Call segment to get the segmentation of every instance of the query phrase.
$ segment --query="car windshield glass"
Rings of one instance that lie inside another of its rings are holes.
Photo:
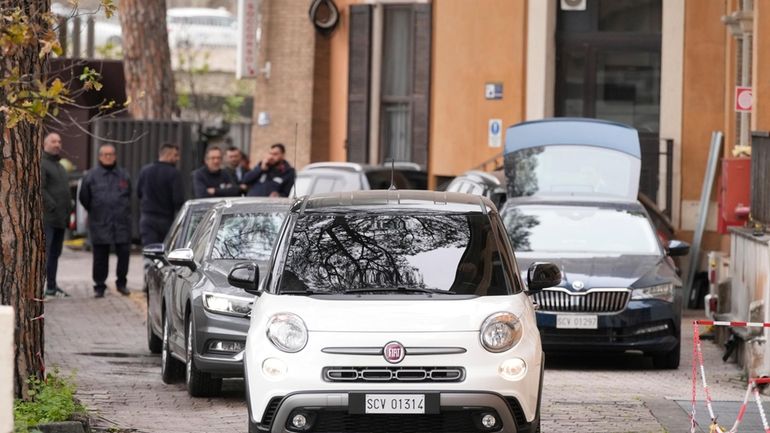
[[[265,261],[269,259],[274,242],[277,236],[284,217],[284,213],[244,213],[226,214],[222,216],[211,253],[211,259],[240,260],[254,260]]]
[[[602,208],[590,206],[542,206],[528,205],[507,208],[503,212],[503,221],[514,249],[518,253],[524,252],[547,253],[593,253],[647,255],[657,255],[661,253],[656,236],[646,215],[640,211],[631,211],[623,209]]]
[[[477,295],[505,295],[511,293],[507,281],[512,281],[501,259],[497,241],[488,216],[479,214],[449,214],[445,213],[411,214],[355,213],[341,214],[305,214],[297,217],[279,289],[281,293],[319,292],[337,294],[363,291],[387,294],[413,294],[425,296],[428,291],[452,294]]]

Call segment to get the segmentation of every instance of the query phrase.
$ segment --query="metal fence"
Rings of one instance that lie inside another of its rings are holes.
[[[767,176],[770,171],[770,133],[766,131],[754,131],[752,135],[751,162],[751,212],[752,218],[765,224],[770,226],[770,183],[767,179]]]

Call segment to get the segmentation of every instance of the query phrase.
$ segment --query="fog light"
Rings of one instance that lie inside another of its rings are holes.
[[[306,417],[302,414],[298,414],[293,417],[292,422],[292,426],[298,429],[302,429],[307,425],[307,421]]]
[[[512,358],[507,360],[506,360],[499,366],[498,371],[499,375],[504,379],[510,381],[517,381],[521,379],[525,376],[527,369],[525,361],[519,358]]]
[[[262,367],[262,371],[264,376],[270,380],[282,380],[286,374],[288,369],[286,364],[282,361],[278,359],[274,358],[268,358],[263,362]]]
[[[235,341],[214,341],[209,344],[209,351],[221,352],[234,353],[238,353],[244,349],[244,343]]]
[[[635,335],[651,333],[662,331],[664,331],[668,329],[668,325],[666,324],[662,324],[664,325],[660,325],[648,327],[637,329],[634,333]]]
[[[483,426],[488,429],[489,429],[493,428],[496,424],[496,419],[493,415],[489,414],[484,414],[481,421]]]

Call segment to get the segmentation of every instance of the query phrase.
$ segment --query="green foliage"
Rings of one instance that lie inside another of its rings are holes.
[[[58,368],[47,374],[44,380],[40,380],[34,377],[28,378],[30,400],[23,400],[17,399],[14,404],[14,420],[15,424],[14,433],[24,433],[36,431],[31,429],[37,425],[43,423],[69,420],[73,414],[85,412],[85,408],[74,399],[75,388],[73,376],[67,377],[60,376]]]
[[[222,107],[223,115],[224,120],[230,122],[234,122],[240,118],[240,109],[243,105],[245,101],[245,97],[238,95],[231,96],[226,97]]]

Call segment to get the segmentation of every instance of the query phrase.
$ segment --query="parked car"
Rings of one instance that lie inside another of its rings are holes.
[[[242,357],[253,297],[228,285],[227,274],[234,264],[247,262],[255,266],[263,266],[269,260],[272,248],[291,201],[287,199],[249,198],[227,199],[216,205],[204,216],[193,234],[187,247],[175,249],[166,255],[168,262],[174,266],[170,283],[165,285],[161,309],[161,320],[163,325],[162,362],[162,378],[165,383],[173,382],[183,367],[188,393],[192,396],[211,396],[220,393],[223,377],[240,377],[243,373]]]
[[[147,315],[146,319],[148,348],[153,353],[161,353],[163,329],[162,318],[164,301],[163,297],[167,295],[165,287],[173,285],[176,269],[168,263],[168,253],[176,249],[186,247],[194,231],[204,215],[209,209],[222,200],[221,198],[206,198],[202,199],[188,200],[179,211],[163,243],[151,244],[144,247],[143,254],[150,263],[145,267],[144,280],[144,285],[147,296]]]
[[[500,171],[487,172],[472,170],[454,178],[446,187],[446,191],[453,192],[459,192],[484,196],[490,199],[497,207],[501,207],[507,199],[504,173]]]
[[[680,362],[682,305],[682,284],[672,257],[688,254],[689,245],[673,239],[664,246],[642,204],[637,201],[640,149],[636,130],[622,124],[584,119],[552,119],[515,125],[507,130],[505,163],[508,182],[508,199],[501,214],[521,267],[544,260],[553,261],[561,267],[563,279],[557,287],[548,288],[532,297],[538,306],[537,321],[545,351],[617,351],[636,350],[652,356],[655,368],[677,368]]]
[[[543,358],[530,295],[561,280],[556,266],[542,263],[530,267],[527,293],[497,211],[489,200],[453,193],[384,190],[307,196],[292,207],[266,272],[252,264],[235,265],[228,278],[231,284],[259,297],[253,307],[244,360],[249,432],[275,431],[318,432],[405,431],[456,432],[539,432]]]
[[[379,166],[345,162],[323,162],[310,164],[297,173],[295,185],[296,196],[333,192],[366,190],[373,189],[389,189],[392,181],[397,189],[427,189],[427,173],[419,165],[410,163],[395,163],[393,168],[390,163]]]
[[[172,48],[187,47],[191,48],[210,47],[235,47],[239,36],[236,18],[229,12],[222,8],[168,8],[167,16],[169,44]]]

